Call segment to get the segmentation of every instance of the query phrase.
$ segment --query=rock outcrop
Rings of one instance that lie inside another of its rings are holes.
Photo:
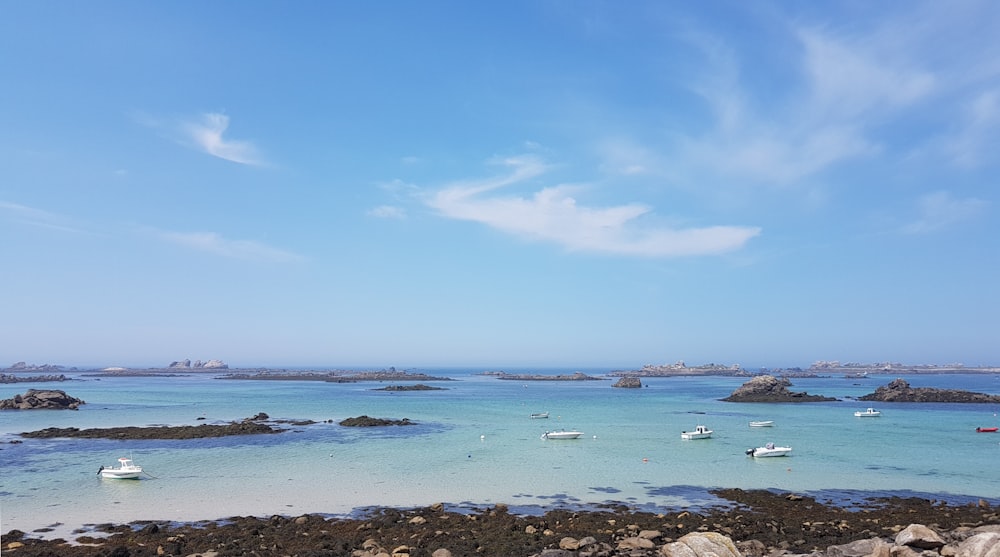
[[[927,387],[911,388],[908,382],[901,378],[897,378],[886,385],[878,388],[872,393],[858,398],[863,401],[896,402],[934,402],[957,403],[1000,403],[1000,396],[959,390],[931,388]]]
[[[364,415],[356,417],[348,418],[338,423],[343,426],[356,427],[367,427],[388,426],[401,425],[399,426],[413,425],[417,425],[406,417],[401,420],[395,420],[378,418],[374,418]]]
[[[779,379],[769,375],[762,375],[753,378],[742,385],[729,396],[721,400],[731,402],[805,402],[834,401],[838,399],[817,395],[810,395],[804,392],[792,392],[788,388],[792,383],[787,379]]]
[[[0,410],[22,410],[45,409],[66,409],[77,410],[80,405],[86,403],[82,400],[68,395],[64,391],[58,390],[44,390],[30,389],[23,395],[16,395],[10,399],[0,400]]]
[[[229,436],[279,433],[286,430],[269,425],[260,421],[267,419],[267,414],[259,413],[256,417],[226,424],[204,424],[196,426],[164,426],[142,427],[129,426],[123,427],[79,429],[74,427],[64,428],[48,428],[31,432],[24,432],[19,435],[26,438],[78,438],[101,439],[189,439],[212,438]],[[315,422],[307,421],[298,421],[294,425],[308,425]]]
[[[642,388],[641,380],[637,377],[631,376],[626,376],[620,378],[617,382],[612,385],[613,387],[624,388]]]

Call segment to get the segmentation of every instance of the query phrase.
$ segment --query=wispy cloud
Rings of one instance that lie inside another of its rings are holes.
[[[955,198],[949,191],[938,191],[922,195],[917,201],[917,210],[918,216],[916,220],[902,227],[902,232],[909,234],[930,233],[948,227],[954,224],[975,218],[984,212],[989,204],[987,201],[975,198],[967,198],[961,199]]]
[[[299,261],[304,258],[297,254],[252,241],[227,239],[214,232],[195,232],[189,233],[161,231],[157,234],[163,239],[169,242],[189,248],[230,258],[263,262],[290,262]]]
[[[558,185],[538,189],[531,196],[501,195],[494,191],[542,176],[548,167],[534,156],[508,157],[498,162],[509,170],[505,174],[482,180],[460,182],[440,189],[426,198],[426,203],[447,218],[477,222],[526,239],[554,243],[572,251],[651,257],[691,256],[724,253],[743,247],[748,240],[761,233],[758,227],[724,226],[676,229],[645,222],[639,217],[651,215],[651,208],[636,203],[609,207],[588,207],[579,205],[573,195],[582,189],[576,186]]]
[[[0,201],[0,216],[6,215],[7,219],[28,225],[77,234],[95,234],[95,232],[87,230],[79,225],[69,218],[55,213],[10,202]]]
[[[390,219],[404,219],[406,216],[406,212],[402,207],[386,205],[380,205],[368,211],[367,214],[372,217]]]
[[[183,123],[182,129],[188,140],[192,142],[199,148],[211,155],[236,163],[250,165],[262,165],[263,161],[257,149],[251,142],[227,139],[223,137],[229,125],[229,117],[219,113],[207,113],[202,115],[200,121]]]
[[[702,135],[681,138],[677,159],[695,175],[722,173],[739,183],[760,183],[772,185],[795,185],[842,162],[879,153],[884,149],[873,137],[872,128],[925,99],[934,92],[937,82],[933,74],[889,53],[880,37],[850,37],[838,36],[820,29],[803,27],[794,30],[794,36],[800,48],[797,66],[788,69],[797,74],[802,89],[783,91],[790,97],[779,104],[772,104],[772,98],[754,97],[742,84],[737,54],[720,42],[703,36],[689,39],[704,53],[709,70],[692,88],[703,97],[714,113],[715,126]]]
[[[945,150],[958,166],[969,168],[976,167],[987,162],[996,162],[994,155],[1000,148],[1000,90],[993,89],[979,93],[970,101],[965,104],[958,131],[945,139]]]

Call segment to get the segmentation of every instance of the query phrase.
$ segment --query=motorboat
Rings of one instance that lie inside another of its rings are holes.
[[[554,440],[567,439],[576,439],[583,435],[583,432],[577,431],[572,431],[561,430],[557,431],[547,431],[541,435],[541,439],[550,439]]]
[[[976,430],[978,432],[997,432],[999,428],[995,427],[977,427]]]
[[[879,417],[881,414],[881,412],[872,408],[868,408],[864,411],[858,411],[854,412],[854,416],[859,417]]]
[[[773,443],[768,443],[763,447],[747,449],[746,454],[749,456],[758,458],[767,457],[775,457],[786,456],[792,451],[792,447],[787,447],[777,446]]]
[[[764,421],[749,421],[749,427],[772,427],[775,423],[771,420]]]
[[[704,425],[697,425],[694,431],[682,431],[681,438],[687,440],[699,439],[703,439],[710,438],[713,432]]]
[[[141,467],[134,464],[131,458],[122,457],[118,459],[119,466],[113,466],[109,467],[101,466],[98,473],[102,478],[115,479],[138,479],[143,471]]]
[[[534,413],[530,414],[530,418],[533,419],[544,419],[549,417],[549,413],[547,412],[542,412],[540,413]]]

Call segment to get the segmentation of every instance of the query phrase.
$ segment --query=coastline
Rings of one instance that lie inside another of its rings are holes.
[[[592,509],[552,508],[538,514],[519,514],[503,504],[462,509],[441,504],[411,508],[366,508],[356,517],[332,517],[317,513],[261,517],[243,516],[185,522],[143,520],[127,523],[102,523],[77,529],[66,537],[44,538],[47,529],[33,532],[7,531],[2,534],[0,546],[16,555],[35,556],[58,554],[86,557],[112,554],[137,555],[187,555],[217,551],[230,555],[251,554],[255,550],[288,555],[349,555],[379,547],[389,552],[405,546],[407,555],[427,555],[444,548],[452,555],[481,555],[485,557],[529,556],[564,547],[568,540],[594,539],[593,543],[619,548],[646,531],[647,546],[625,548],[629,551],[607,555],[659,555],[658,548],[693,532],[714,532],[730,538],[745,557],[808,553],[859,540],[878,538],[888,543],[910,524],[932,525],[937,533],[959,539],[980,532],[1000,532],[1000,508],[984,500],[957,506],[921,497],[883,497],[872,494],[850,502],[774,490],[712,489],[720,503],[702,508],[639,510],[618,502]]]

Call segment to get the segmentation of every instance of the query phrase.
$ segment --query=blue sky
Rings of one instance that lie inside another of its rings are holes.
[[[997,217],[1000,116],[1000,6],[995,2],[617,2],[532,0],[505,2],[0,2],[0,364],[161,365],[180,359],[222,359],[232,366],[432,367],[436,366],[632,368],[651,363],[806,366],[817,360],[1000,365],[1000,221]]]

